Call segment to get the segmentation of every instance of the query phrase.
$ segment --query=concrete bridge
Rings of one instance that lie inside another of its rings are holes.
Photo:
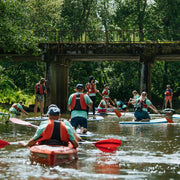
[[[68,80],[69,70],[72,61],[141,61],[141,67],[140,90],[146,90],[150,96],[151,94],[151,71],[154,61],[180,61],[180,41],[176,41],[170,42],[168,41],[161,43],[157,37],[155,41],[149,41],[137,42],[134,37],[136,35],[132,35],[133,39],[134,40],[125,42],[119,41],[118,42],[107,40],[107,35],[105,41],[96,42],[88,41],[86,35],[83,42],[81,39],[80,43],[77,39],[72,41],[66,41],[60,40],[60,35],[56,40],[43,42],[40,43],[39,46],[42,50],[42,55],[34,57],[30,55],[22,56],[12,55],[13,60],[30,61],[42,61],[46,63],[46,79],[48,80],[47,87],[48,93],[46,97],[45,107],[52,103],[56,104],[65,112],[67,108],[68,96]]]

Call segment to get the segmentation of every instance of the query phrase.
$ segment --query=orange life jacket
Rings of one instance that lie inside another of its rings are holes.
[[[36,94],[44,94],[43,85],[38,83],[37,83],[35,87]]]
[[[50,144],[45,142],[51,142],[51,140],[56,140],[60,143],[58,144],[61,145],[68,146],[69,139],[69,135],[67,130],[65,126],[65,123],[62,121],[48,120],[48,124],[44,131],[41,134],[40,139],[38,139],[38,144]]]
[[[86,94],[81,93],[83,94],[74,94],[72,98],[71,105],[71,111],[76,110],[82,110],[87,111],[87,103],[85,101],[84,95]]]
[[[19,113],[20,109],[18,108],[16,103],[15,103],[11,106],[14,107]]]
[[[90,93],[96,93],[94,87],[95,87],[95,83],[88,83],[88,87],[87,91]]]

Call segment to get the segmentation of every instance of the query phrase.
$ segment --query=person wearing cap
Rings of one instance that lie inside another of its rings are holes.
[[[35,134],[27,143],[21,142],[19,142],[19,145],[26,147],[28,146],[32,146],[36,144],[57,145],[69,146],[68,145],[70,141],[74,147],[75,148],[79,147],[78,146],[78,142],[75,138],[73,134],[72,128],[63,121],[58,119],[60,118],[60,109],[56,106],[52,106],[48,108],[48,112],[47,113],[49,117],[49,119],[45,121],[42,121]]]
[[[34,117],[36,117],[38,105],[39,102],[40,104],[40,108],[41,118],[43,117],[43,113],[44,99],[44,94],[48,93],[47,92],[45,84],[46,80],[43,78],[41,78],[39,84],[38,82],[35,86],[35,100],[34,113]]]
[[[167,85],[166,88],[164,95],[165,93],[165,109],[167,108],[168,100],[169,102],[170,107],[172,110],[172,103],[173,91],[170,87],[170,85]]]
[[[80,127],[80,132],[82,133],[86,133],[87,131],[87,106],[89,106],[89,108],[92,108],[93,103],[91,99],[90,99],[88,95],[83,93],[84,89],[83,85],[81,84],[77,84],[76,87],[76,93],[74,93],[69,96],[68,103],[68,108],[71,112],[71,124],[75,130],[76,130],[79,125]]]
[[[93,103],[93,108],[92,106],[93,113],[93,117],[95,120],[95,109],[96,97],[96,93],[100,91],[96,89],[96,83],[94,82],[95,80],[96,79],[92,76],[89,77],[89,82],[87,84],[87,90],[86,88],[87,92],[87,93],[91,99]],[[89,109],[89,107],[87,111],[88,113]]]
[[[152,107],[150,108],[153,109],[156,113],[157,111],[157,109],[156,108],[147,97],[147,93],[144,91],[142,92],[140,97],[131,101],[131,102],[133,105],[136,104],[135,113],[134,111],[135,121],[149,121],[151,119],[148,112],[148,107]]]
[[[11,113],[17,115],[21,115],[21,112],[25,114],[25,115],[29,115],[28,114],[23,108],[23,105],[21,100],[19,103],[14,103],[9,110],[10,112]]]
[[[72,130],[70,131],[72,131],[74,136],[77,141],[82,141],[82,139],[76,132],[73,128],[69,121],[65,119],[61,119],[63,118],[59,119],[60,120],[64,121],[65,125],[69,127],[67,128]],[[57,108],[59,107],[55,104],[51,104],[50,106],[49,104],[48,111],[49,109],[49,108],[53,107],[57,107]]]
[[[117,107],[117,110],[123,111],[121,110],[125,111],[127,107],[121,100],[117,101],[117,99],[114,99],[114,101]]]

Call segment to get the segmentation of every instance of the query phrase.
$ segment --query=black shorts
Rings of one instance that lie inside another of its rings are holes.
[[[71,119],[71,124],[76,130],[79,124],[80,127],[83,127],[87,129],[87,119],[82,117],[75,117]]]

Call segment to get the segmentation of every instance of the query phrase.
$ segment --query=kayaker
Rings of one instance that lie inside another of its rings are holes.
[[[164,95],[165,93],[165,109],[167,108],[168,100],[169,102],[170,107],[172,110],[172,103],[173,91],[170,86],[171,85],[167,85],[166,88]]]
[[[21,142],[19,142],[19,144],[25,147],[29,146],[33,146],[35,144],[40,144],[55,145],[59,145],[68,146],[68,143],[71,142],[75,148],[78,147],[78,143],[73,134],[73,133],[72,129],[63,122],[58,120],[60,117],[60,109],[57,107],[50,107],[47,114],[48,114],[49,118],[47,121],[42,121],[35,134],[33,138],[28,141],[27,143]]]
[[[117,106],[117,110],[124,111],[125,111],[127,107],[128,106],[124,104],[121,100],[117,101],[117,99],[114,99],[115,105]]]
[[[65,119],[62,119],[60,115],[60,119],[57,120],[61,120],[64,121],[65,125],[69,127],[73,133],[74,136],[77,141],[82,141],[82,139],[76,132],[73,128],[69,121]],[[52,107],[57,107],[58,109],[58,106],[54,104],[50,104],[52,105],[49,105],[48,110]]]
[[[96,79],[92,76],[89,77],[89,82],[87,84],[87,90],[86,88],[87,92],[87,93],[91,99],[93,103],[93,108],[92,106],[93,113],[93,117],[95,120],[95,109],[96,97],[96,93],[100,91],[96,89],[96,83],[94,82],[95,80]],[[88,113],[89,109],[89,107],[87,110]]]
[[[9,110],[10,112],[11,113],[17,115],[21,115],[21,112],[25,114],[25,115],[29,115],[28,114],[23,108],[23,105],[21,100],[19,103],[14,103]]]
[[[134,114],[135,118],[134,121],[149,121],[151,119],[148,112],[148,108],[150,105],[152,109],[156,112],[158,112],[156,108],[147,97],[147,94],[144,90],[141,94],[140,98],[132,100],[131,102],[132,104],[136,104],[135,112]]]
[[[38,105],[39,102],[40,104],[41,119],[43,117],[43,113],[44,99],[44,94],[47,94],[47,90],[45,85],[46,81],[45,78],[41,78],[39,84],[38,82],[35,86],[35,100],[34,113],[34,117],[36,117]]]
[[[76,130],[79,125],[80,127],[80,133],[86,133],[87,131],[87,106],[89,106],[89,108],[92,108],[93,103],[91,99],[90,99],[88,95],[83,93],[84,89],[83,84],[77,84],[76,87],[76,93],[71,94],[68,100],[68,108],[71,112],[71,124],[75,130]]]

